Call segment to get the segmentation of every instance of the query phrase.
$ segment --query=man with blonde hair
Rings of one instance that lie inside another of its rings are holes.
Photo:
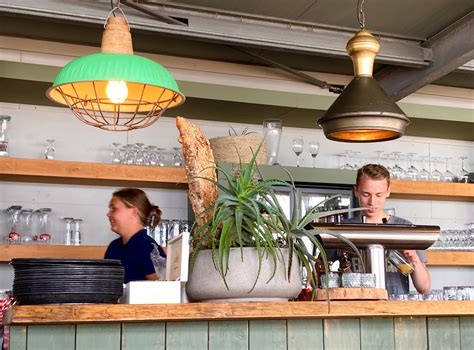
[[[384,166],[377,164],[367,164],[358,170],[357,175],[356,184],[354,187],[354,195],[358,199],[360,207],[365,207],[366,209],[353,218],[345,221],[355,223],[359,222],[374,223],[398,224],[411,225],[410,221],[391,215],[384,211],[385,201],[390,195],[390,173]],[[429,292],[431,287],[431,278],[425,264],[426,258],[423,251],[407,250],[400,251],[406,259],[414,266],[414,270],[411,275],[412,281],[417,291],[424,294]],[[386,275],[386,282],[388,293],[403,294],[407,294],[409,290],[408,278],[400,273],[392,273],[388,272]]]

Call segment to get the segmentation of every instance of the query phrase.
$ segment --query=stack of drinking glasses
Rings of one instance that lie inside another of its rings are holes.
[[[148,166],[183,166],[183,160],[180,147],[173,147],[172,152],[171,153],[163,148],[151,145],[145,146],[145,143],[139,143],[122,145],[116,142],[112,143],[113,147],[111,154],[111,162],[114,164],[141,165]]]
[[[189,232],[190,228],[190,222],[186,220],[174,219],[162,219],[159,225],[154,228],[147,227],[147,231],[148,235],[155,239],[158,244],[164,247],[167,247],[167,242],[177,236],[181,233],[185,232]]]
[[[466,225],[466,229],[460,230],[442,230],[438,240],[428,249],[433,250],[453,250],[474,251],[474,223],[469,223]]]

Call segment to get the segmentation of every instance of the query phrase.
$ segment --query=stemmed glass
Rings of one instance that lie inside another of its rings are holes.
[[[157,164],[157,156],[155,152],[155,150],[156,146],[150,145],[146,147],[145,146],[144,152],[145,150],[145,164],[149,166],[156,166]]]
[[[442,176],[442,181],[447,182],[453,182],[455,178],[455,175],[449,170],[448,165],[449,159],[452,159],[449,157],[444,157],[445,161],[445,171]]]
[[[465,183],[469,182],[468,181],[469,172],[464,168],[464,160],[468,158],[466,156],[462,156],[458,158],[462,159],[461,160],[461,169],[458,176],[458,182]]]
[[[394,156],[394,165],[391,170],[392,172],[393,177],[396,179],[404,179],[405,177],[405,172],[403,168],[399,165],[398,165],[400,158],[400,156],[401,152],[393,152]]]
[[[123,163],[129,165],[130,165],[134,164],[135,158],[135,154],[134,145],[130,144],[126,144],[123,148],[124,155],[123,156]]]
[[[350,164],[349,159],[350,154],[351,156],[351,151],[349,150],[345,150],[343,154],[344,154],[345,158],[344,163],[341,169],[348,170],[352,170],[355,168]]]
[[[315,141],[310,141],[309,144],[309,151],[313,159],[313,168],[315,168],[315,164],[316,156],[318,155],[320,146],[319,142]]]
[[[157,165],[161,167],[164,167],[165,165],[165,157],[163,153],[164,149],[164,148],[157,147],[156,149],[156,153]]]
[[[430,172],[426,169],[424,160],[429,159],[428,157],[421,157],[421,169],[418,174],[418,179],[422,181],[429,181],[430,179]]]
[[[173,147],[173,150],[176,152],[173,154],[172,161],[172,165],[178,167],[183,166],[183,161],[182,157],[180,153],[180,147]]]
[[[415,181],[418,179],[419,173],[418,169],[413,165],[413,158],[416,153],[408,153],[409,166],[406,171],[406,175],[407,179],[414,181]]]
[[[52,160],[56,159],[55,158],[55,151],[54,144],[55,140],[53,139],[46,139],[47,145],[46,150],[45,148],[44,155],[45,159]]]
[[[293,140],[293,144],[292,149],[295,154],[296,154],[297,160],[297,165],[295,166],[299,167],[300,166],[299,159],[300,154],[303,152],[304,147],[304,143],[303,138],[296,138],[294,139]]]
[[[111,159],[113,164],[120,164],[122,161],[122,154],[120,150],[121,143],[113,142],[112,145],[113,145],[113,149],[111,153]]]
[[[135,143],[135,159],[134,164],[137,165],[144,165],[145,163],[145,159],[144,148],[143,150],[144,143],[142,143],[138,142],[140,143]]]
[[[433,163],[433,167],[434,169],[431,173],[431,180],[434,181],[438,182],[442,181],[442,173],[437,168],[437,163],[439,160],[439,158],[435,157],[432,158]]]

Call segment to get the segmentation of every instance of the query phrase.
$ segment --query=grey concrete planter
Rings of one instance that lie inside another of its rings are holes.
[[[274,277],[269,281],[273,268],[273,260],[271,256],[265,256],[262,262],[262,267],[257,284],[254,289],[250,291],[255,281],[258,268],[258,260],[255,248],[243,248],[244,256],[242,262],[239,248],[232,248],[229,260],[229,270],[226,279],[230,290],[227,290],[222,278],[216,270],[212,261],[212,250],[206,250],[200,251],[193,267],[190,267],[186,290],[189,299],[195,301],[206,301],[210,302],[221,301],[285,301],[298,295],[302,288],[302,284],[297,257],[293,255],[293,261],[290,282],[287,278],[288,258],[289,249],[282,249],[286,269],[279,263]]]

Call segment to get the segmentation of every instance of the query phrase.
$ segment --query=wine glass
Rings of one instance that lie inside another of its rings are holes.
[[[157,162],[157,166],[163,167],[166,165],[165,158],[164,153],[163,155],[164,148],[158,147],[156,147],[156,151],[155,151]]]
[[[393,152],[394,156],[394,165],[391,170],[392,170],[392,174],[395,179],[404,179],[406,174],[405,173],[404,169],[398,164],[400,160],[400,156],[401,152]]]
[[[350,154],[351,156],[351,151],[349,150],[345,150],[344,153],[343,152],[345,158],[344,163],[341,169],[348,170],[352,170],[355,168],[350,164],[349,160]]]
[[[431,180],[437,182],[443,181],[442,180],[442,173],[437,168],[437,164],[439,160],[439,158],[438,157],[434,157],[432,158],[433,166],[434,170],[431,173]]]
[[[52,160],[56,159],[55,158],[55,151],[54,144],[55,140],[53,139],[46,139],[47,145],[46,150],[45,148],[44,155],[45,159]]]
[[[309,151],[313,160],[313,168],[315,168],[315,164],[316,156],[318,155],[320,146],[319,142],[315,141],[310,141],[309,144]]]
[[[417,154],[415,153],[408,153],[409,166],[406,171],[406,175],[407,179],[414,181],[416,181],[418,178],[419,172],[417,168],[413,165],[413,157]]]
[[[295,166],[299,167],[300,166],[299,159],[300,154],[303,152],[304,147],[304,143],[303,138],[296,138],[294,139],[293,140],[293,144],[292,149],[295,154],[296,154],[297,160],[297,165]]]
[[[426,169],[425,164],[425,160],[430,158],[426,157],[421,157],[421,169],[418,174],[418,179],[422,181],[429,181],[430,179],[430,172]]]
[[[144,148],[143,150],[144,143],[138,142],[139,143],[135,143],[135,159],[134,164],[137,165],[144,165],[145,163],[145,159]]]
[[[444,157],[445,161],[445,171],[442,176],[442,181],[447,182],[453,182],[455,178],[455,175],[449,170],[449,166],[448,164],[450,157]]]
[[[183,160],[180,151],[180,147],[173,147],[173,150],[176,152],[173,154],[172,161],[172,165],[175,166],[179,167],[183,166]]]
[[[458,182],[465,183],[469,182],[468,181],[469,172],[464,168],[464,160],[468,158],[466,156],[462,156],[458,158],[462,159],[461,160],[461,169],[458,176]]]
[[[113,145],[113,149],[111,153],[111,159],[113,164],[120,164],[122,161],[122,155],[120,149],[121,144],[116,142],[113,142],[112,145]]]

